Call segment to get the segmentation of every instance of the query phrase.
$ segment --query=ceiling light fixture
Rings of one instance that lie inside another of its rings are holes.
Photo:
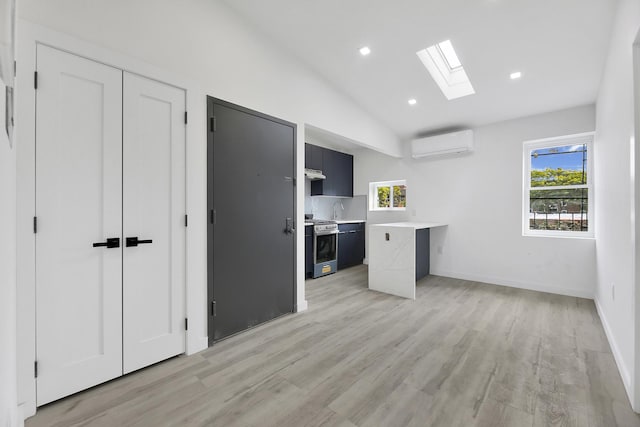
[[[510,77],[513,81],[514,80],[518,79],[522,77],[522,73],[520,72],[514,72],[510,74]]]
[[[417,52],[417,55],[429,72],[448,100],[454,99],[470,95],[475,94],[475,91],[450,40],[446,40],[442,42]]]
[[[366,46],[359,48],[359,51],[362,56],[366,56],[370,54],[371,52],[370,48]]]
[[[417,104],[417,100],[413,98],[408,100],[408,104],[412,106]]]

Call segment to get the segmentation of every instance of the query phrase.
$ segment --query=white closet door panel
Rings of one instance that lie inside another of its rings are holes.
[[[129,372],[176,355],[185,351],[185,175],[185,92],[180,89],[125,72],[124,81],[123,229],[125,238],[134,237],[152,242],[124,248],[123,267],[123,307],[124,313],[123,344],[124,373]]]
[[[80,57],[41,45],[37,47],[38,85],[36,96],[37,123],[36,130],[36,214],[38,218],[36,240],[36,275],[37,355],[39,370],[37,381],[37,404],[41,405],[122,375],[122,343],[121,339],[122,315],[121,268],[122,248],[92,247],[93,242],[102,242],[109,238],[121,238],[121,197],[122,71]]]

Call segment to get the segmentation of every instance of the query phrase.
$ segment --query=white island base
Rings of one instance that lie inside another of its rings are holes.
[[[415,300],[416,280],[428,274],[429,264],[429,229],[448,225],[443,223],[415,222],[400,222],[370,225],[368,238],[369,244],[368,258],[369,262],[369,289]]]

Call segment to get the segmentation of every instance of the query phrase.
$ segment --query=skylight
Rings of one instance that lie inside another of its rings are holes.
[[[450,40],[445,40],[447,41],[442,42],[437,45],[441,55],[443,56],[449,67],[452,71],[463,66],[462,65],[456,53]]]
[[[447,40],[417,52],[418,56],[448,100],[454,99],[474,94],[476,93],[456,53],[450,40]]]

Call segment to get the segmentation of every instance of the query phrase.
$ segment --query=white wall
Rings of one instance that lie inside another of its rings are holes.
[[[16,286],[15,277],[16,269],[15,246],[15,166],[16,162],[15,149],[11,149],[4,129],[5,105],[4,99],[5,87],[0,80],[0,248],[0,426],[11,426],[18,425],[17,408],[16,367]]]
[[[389,130],[370,117],[349,99],[334,89],[295,59],[274,46],[268,38],[258,33],[219,0],[193,0],[186,2],[166,0],[119,0],[101,1],[67,0],[55,2],[44,0],[21,0],[20,18],[35,22],[141,59],[161,68],[178,73],[201,83],[205,93],[297,123],[305,122],[392,154],[399,151],[397,139]]]
[[[597,102],[595,150],[594,164],[595,168],[596,202],[595,210],[597,251],[597,285],[595,297],[599,311],[625,385],[633,403],[632,378],[634,371],[634,345],[636,341],[634,329],[634,302],[636,282],[634,275],[634,225],[631,217],[634,186],[632,181],[635,167],[632,167],[634,138],[634,93],[632,47],[640,26],[640,3],[636,0],[620,0],[617,14],[614,24],[606,66]],[[639,411],[640,405],[634,404],[634,409]],[[615,297],[612,289],[615,285]]]
[[[357,193],[368,192],[368,182],[407,179],[407,212],[368,212],[368,224],[405,220],[444,222],[448,227],[432,229],[431,240],[431,270],[433,274],[591,298],[595,289],[595,244],[593,239],[580,239],[529,237],[522,237],[522,142],[528,140],[593,131],[595,110],[592,105],[475,128],[475,151],[467,155],[429,160],[397,159],[366,150],[355,154],[355,187]]]
[[[104,62],[169,82],[175,81],[165,76],[177,76],[180,83],[187,82],[190,125],[187,130],[188,172],[187,199],[189,218],[187,233],[188,248],[187,295],[190,324],[189,335],[206,338],[206,141],[205,123],[206,95],[224,99],[298,124],[297,182],[303,182],[305,122],[393,155],[400,154],[400,146],[395,135],[295,59],[273,45],[266,37],[256,32],[218,0],[197,0],[179,2],[168,0],[106,1],[65,0],[58,2],[39,0],[22,0],[20,7],[20,18],[69,35],[75,39],[55,37],[66,45],[83,47],[81,54],[93,58],[108,58]],[[23,287],[21,283],[18,299],[20,326],[18,347],[19,361],[19,396],[26,415],[34,412],[35,384],[31,371],[35,354],[34,341],[33,284]],[[26,238],[18,240],[18,281],[32,276],[32,264],[21,262],[21,254],[30,260],[33,250],[28,223],[33,215],[32,174],[33,130],[23,127],[21,131],[31,149],[18,150],[18,230]],[[304,249],[303,234],[299,232],[297,268],[298,310],[307,308],[304,293]],[[33,51],[18,50],[18,75],[30,76],[35,68]],[[21,95],[19,111],[33,111],[34,90],[23,80],[24,90]],[[304,221],[304,186],[298,185],[297,221]],[[199,348],[191,345],[188,339],[189,352]],[[90,45],[100,46],[92,51]]]

